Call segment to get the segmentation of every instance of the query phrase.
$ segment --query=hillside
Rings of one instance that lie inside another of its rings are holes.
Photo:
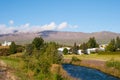
[[[73,45],[75,41],[76,42],[79,43],[86,42],[89,38],[94,36],[98,42],[99,43],[107,43],[112,39],[118,36],[120,36],[120,33],[109,32],[107,31],[97,32],[91,33],[75,32],[68,32],[52,31],[41,31],[43,32],[29,33],[22,33],[6,34],[1,34],[0,37],[0,42],[2,42],[6,40],[7,41],[15,41],[19,44],[29,43],[35,38],[33,37],[41,36],[43,37],[45,41],[54,41],[62,44]]]

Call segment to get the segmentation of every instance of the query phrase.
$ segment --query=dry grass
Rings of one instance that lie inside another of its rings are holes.
[[[82,60],[86,60],[84,59],[89,60],[94,60],[107,61],[113,59],[119,61],[120,61],[120,54],[116,55],[102,55],[96,54],[84,55],[85,54],[81,55],[76,55],[72,54],[74,55],[64,55],[65,60],[66,59],[70,59],[74,56],[75,56],[80,59]]]
[[[0,46],[0,49],[7,48],[9,48],[9,46]]]

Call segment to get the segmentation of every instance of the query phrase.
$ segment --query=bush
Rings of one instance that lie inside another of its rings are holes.
[[[22,45],[17,45],[17,53],[22,52],[23,52],[25,47],[21,46]]]
[[[66,48],[64,48],[63,53],[64,55],[68,54],[68,49]]]
[[[0,50],[0,56],[8,56],[9,54],[9,49],[7,48],[3,48],[1,49]]]
[[[10,54],[15,54],[17,51],[17,47],[15,43],[16,42],[12,42],[10,46],[10,50],[9,48]]]
[[[25,47],[26,52],[25,55],[28,56],[32,55],[34,48],[33,44],[30,44],[26,45],[26,49]]]
[[[106,65],[109,67],[113,67],[119,70],[120,70],[120,62],[118,61],[114,61],[112,58],[111,60],[106,62]]]
[[[72,62],[81,61],[80,59],[74,56],[72,58]]]

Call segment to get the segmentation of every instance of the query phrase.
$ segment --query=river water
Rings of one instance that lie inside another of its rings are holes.
[[[88,67],[77,66],[70,64],[64,64],[62,65],[64,69],[65,70],[66,70],[69,75],[76,78],[80,80],[120,80],[120,79],[112,76],[104,73],[95,69],[87,68]]]

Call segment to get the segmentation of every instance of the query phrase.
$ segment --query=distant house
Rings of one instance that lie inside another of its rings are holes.
[[[99,46],[100,50],[103,50],[103,52],[108,44],[102,44],[100,45]]]
[[[108,44],[103,44],[99,45],[99,48],[88,48],[87,50],[87,54],[90,54],[91,52],[104,51],[105,51],[105,49]]]
[[[84,53],[81,51],[84,51],[79,49],[77,53],[78,54],[80,55]]]
[[[95,52],[99,49],[97,48],[88,48],[87,50],[87,54],[90,54],[91,52]]]
[[[4,46],[10,46],[11,44],[11,42],[3,41],[5,42],[0,45]]]

